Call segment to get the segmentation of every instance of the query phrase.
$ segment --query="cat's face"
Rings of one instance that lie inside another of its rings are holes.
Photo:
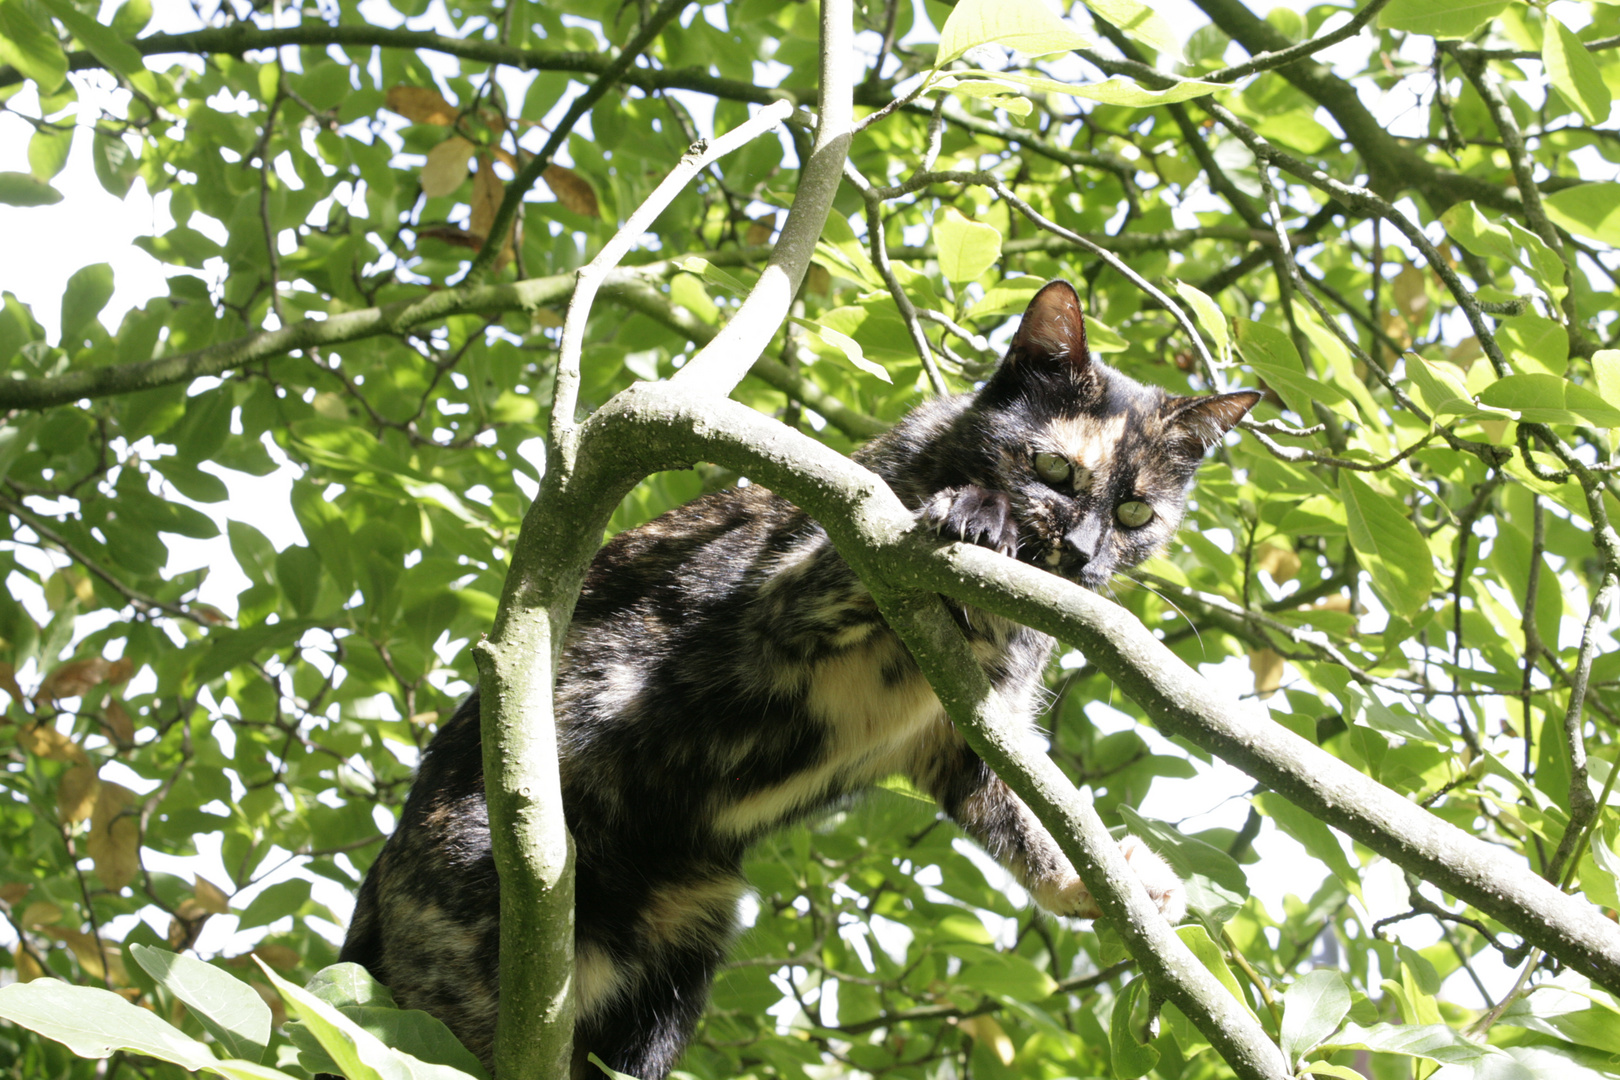
[[[1075,291],[1064,281],[1053,281],[1034,296],[1004,361],[968,410],[985,453],[982,466],[990,475],[974,481],[1008,494],[1019,529],[1018,558],[1095,589],[1105,584],[1115,572],[1137,565],[1164,548],[1180,524],[1187,490],[1201,458],[1262,396],[1251,391],[1199,397],[1173,397],[1158,387],[1145,386],[1092,360],[1086,346],[1084,325]]]

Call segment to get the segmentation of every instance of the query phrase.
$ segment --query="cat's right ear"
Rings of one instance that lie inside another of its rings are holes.
[[[1013,338],[1003,366],[1055,373],[1065,371],[1079,382],[1090,374],[1090,357],[1079,298],[1073,287],[1066,281],[1057,279],[1042,287],[1032,299]]]

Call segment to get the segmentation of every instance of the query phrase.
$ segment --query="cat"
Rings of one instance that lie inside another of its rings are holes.
[[[691,1036],[735,928],[743,855],[759,837],[818,812],[892,774],[903,773],[1010,870],[1046,911],[1083,918],[1100,914],[1090,894],[1045,828],[959,737],[911,658],[820,526],[788,501],[755,485],[703,496],[605,544],[590,567],[566,642],[556,690],[562,794],[577,853],[575,1077],[597,1074],[585,1053],[641,1080],[663,1080]],[[1163,548],[1175,533],[1197,463],[1260,398],[1253,391],[1178,398],[1107,368],[1090,357],[1078,296],[1067,282],[1051,281],[1034,296],[1002,362],[978,393],[925,402],[857,454],[941,538],[985,545],[1095,589]],[[439,1016],[486,1065],[491,1064],[497,1005],[498,884],[490,847],[481,765],[479,699],[475,690],[430,743],[396,829],[366,876],[341,958],[362,964],[406,1006]],[[950,605],[1000,693],[1033,721],[1053,640],[1019,624]],[[1167,918],[1183,916],[1186,890],[1173,872],[1135,837],[1125,838],[1123,852]]]

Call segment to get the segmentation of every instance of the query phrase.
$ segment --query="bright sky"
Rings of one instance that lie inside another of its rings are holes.
[[[104,192],[89,162],[89,138],[77,139],[67,169],[52,182],[66,198],[55,206],[24,209],[0,205],[0,237],[4,237],[7,256],[0,268],[0,288],[17,295],[56,339],[61,296],[69,275],[85,265],[106,261],[114,270],[116,292],[100,318],[114,328],[127,310],[165,292],[166,268],[131,243],[138,236],[160,234],[171,227],[165,194],[153,200],[139,180],[123,201]],[[1240,827],[1248,807],[1242,796],[1253,786],[1246,775],[1218,762],[1192,780],[1160,779],[1142,810],[1147,816],[1180,822],[1189,832],[1214,826]],[[291,466],[262,480],[222,471],[233,497],[223,505],[198,507],[222,523],[226,517],[253,524],[279,548],[303,539],[288,507]],[[1248,868],[1252,885],[1266,906],[1279,915],[1285,893],[1311,894],[1324,872],[1293,840],[1270,828],[1256,845],[1262,862]],[[236,569],[224,539],[202,542],[169,536],[171,574],[206,565],[213,568],[200,599],[227,612],[235,612],[235,595],[249,583]],[[1405,910],[1405,887],[1394,868],[1383,862],[1366,876],[1368,920]],[[202,854],[192,859],[171,859],[148,852],[148,866],[185,875],[200,873],[221,885],[229,880],[218,858],[218,837],[199,837]],[[0,112],[0,170],[26,171],[27,126],[12,114]],[[198,951],[236,954],[249,948],[264,933],[234,934],[234,916],[211,919]],[[198,25],[189,4],[179,0],[156,0],[150,32],[188,30]],[[93,118],[101,108],[121,113],[118,97],[97,89],[103,79],[76,76],[82,118]],[[1391,127],[1416,121],[1413,99],[1396,94],[1370,104]],[[1191,28],[1208,21],[1189,0],[1159,0],[1158,7],[1175,26]],[[315,897],[346,919],[353,899],[333,882],[315,878]],[[1253,685],[1247,668],[1238,660],[1209,673],[1237,694]],[[1104,731],[1136,726],[1131,719],[1098,701],[1088,713]],[[1439,938],[1430,920],[1415,920],[1400,927],[1405,943],[1421,947]],[[1357,63],[1365,56],[1366,42],[1350,41],[1322,55],[1325,60]],[[1493,964],[1494,954],[1477,958],[1489,986],[1506,988],[1512,974]],[[1452,1000],[1477,1005],[1477,993],[1460,975],[1446,988]],[[372,0],[362,8],[377,23],[391,25],[400,21],[380,0]],[[9,586],[44,619],[42,598],[15,577]],[[139,791],[152,786],[114,763],[103,772]],[[1157,753],[1181,753],[1150,728],[1136,727]],[[1576,27],[1586,21],[1581,5],[1559,2],[1559,14]],[[35,110],[31,88],[12,99],[12,106],[27,113]],[[298,874],[296,861],[263,885]],[[425,28],[446,29],[432,13],[421,24]],[[24,548],[18,555],[42,561],[40,554]],[[160,914],[151,921],[161,933],[167,924]],[[1189,808],[1207,808],[1207,812],[1188,819]],[[253,894],[243,894],[233,902],[240,908]],[[1306,7],[1305,0],[1293,0],[1288,6]]]

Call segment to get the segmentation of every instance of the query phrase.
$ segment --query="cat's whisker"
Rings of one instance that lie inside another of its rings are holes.
[[[1142,581],[1133,578],[1125,577],[1129,581],[1151,593],[1173,609],[1176,613],[1182,617],[1193,633],[1202,653],[1207,657],[1207,652],[1196,624],[1181,608],[1161,592]]]

